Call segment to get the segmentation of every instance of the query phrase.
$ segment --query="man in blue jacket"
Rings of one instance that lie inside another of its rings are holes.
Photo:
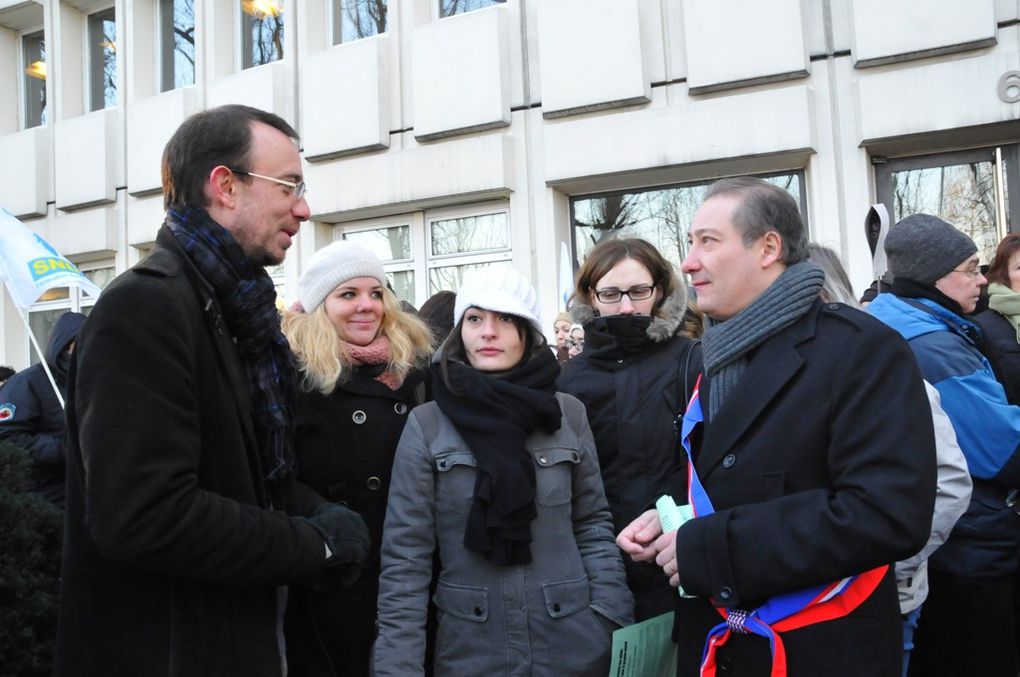
[[[976,245],[969,237],[936,216],[919,214],[906,217],[890,229],[885,245],[893,280],[892,293],[881,293],[867,310],[897,331],[910,343],[923,375],[940,393],[942,406],[952,423],[973,479],[973,494],[969,509],[957,523],[947,542],[930,558],[930,595],[923,606],[910,675],[974,675],[1015,677],[1018,671],[1014,634],[1013,577],[1017,569],[1020,540],[1020,516],[1013,510],[1014,488],[1020,485],[1020,407],[1010,405],[982,350],[983,339],[980,329],[964,316],[974,311],[984,279],[980,271]]]
[[[32,462],[27,490],[48,500],[59,508],[63,508],[65,500],[65,481],[64,410],[41,362],[12,376],[0,386],[0,439],[22,448],[28,453]],[[58,319],[51,336],[44,358],[58,387],[63,393],[74,342],[85,320],[85,315],[68,311]]]

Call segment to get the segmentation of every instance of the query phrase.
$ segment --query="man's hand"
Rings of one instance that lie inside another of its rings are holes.
[[[620,532],[616,539],[617,545],[635,561],[647,561],[655,558],[659,551],[655,546],[662,532],[657,510],[652,509],[645,512],[633,521]]]
[[[678,563],[676,555],[676,530],[662,535],[657,538],[652,547],[656,549],[658,553],[655,558],[656,564],[663,568],[664,573],[669,579],[669,584],[674,587],[679,587]]]

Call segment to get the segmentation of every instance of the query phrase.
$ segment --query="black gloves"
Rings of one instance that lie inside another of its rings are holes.
[[[309,521],[322,535],[325,543],[332,555],[326,562],[326,568],[315,587],[332,587],[336,585],[350,585],[358,579],[363,565],[369,554],[370,540],[367,528],[363,519],[357,512],[333,503],[323,503],[317,507]]]

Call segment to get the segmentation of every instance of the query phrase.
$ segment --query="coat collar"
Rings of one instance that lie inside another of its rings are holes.
[[[702,446],[697,458],[698,473],[704,480],[761,415],[767,415],[767,408],[802,367],[804,362],[798,345],[815,337],[821,302],[816,301],[804,317],[765,341],[752,355],[739,387],[722,405],[714,420],[706,421]],[[702,400],[707,401],[710,383],[702,388]]]

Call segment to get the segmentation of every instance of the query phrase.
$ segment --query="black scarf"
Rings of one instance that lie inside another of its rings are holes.
[[[590,352],[589,359],[597,359],[601,358],[615,360],[621,357],[639,353],[655,342],[646,334],[653,318],[647,315],[615,315],[597,317],[585,325],[585,352]]]
[[[290,448],[291,411],[296,381],[296,367],[288,342],[281,331],[274,284],[265,269],[250,262],[233,236],[200,208],[181,208],[168,210],[165,226],[188,255],[202,276],[211,285],[229,331],[235,340],[246,373],[255,410],[254,417],[266,480],[283,479],[293,468],[293,455]]]
[[[896,296],[908,298],[925,298],[932,301],[958,315],[962,318],[965,314],[960,304],[943,293],[932,284],[928,284],[905,278],[898,277],[893,280],[892,291]]]
[[[555,393],[555,382],[561,368],[550,350],[543,345],[511,370],[497,375],[483,372],[451,359],[447,365],[451,389],[447,386],[438,364],[433,364],[433,393],[436,403],[471,449],[477,461],[477,471],[472,504],[465,529],[464,544],[468,550],[478,552],[497,565],[525,564],[531,561],[531,522],[536,516],[536,478],[533,458],[526,448],[526,439],[539,427],[550,433],[559,429],[562,415]]]

